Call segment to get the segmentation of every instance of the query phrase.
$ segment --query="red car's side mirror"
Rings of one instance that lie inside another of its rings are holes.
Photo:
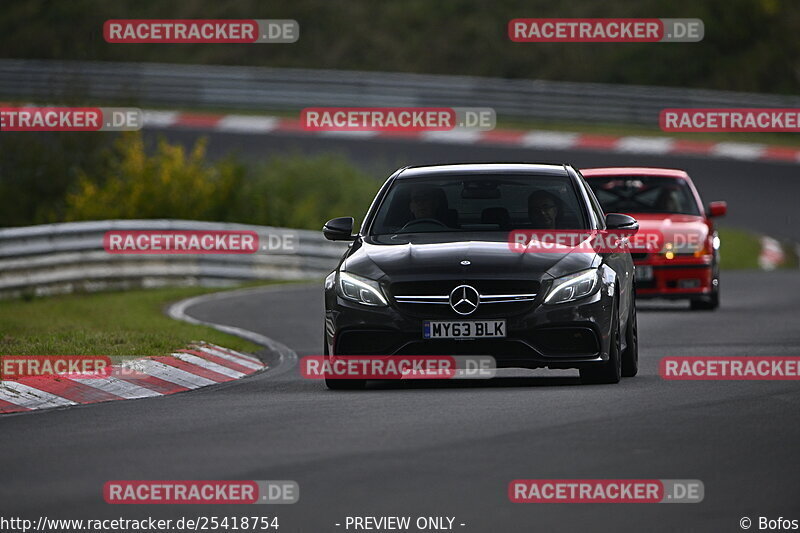
[[[724,216],[727,212],[727,203],[724,201],[716,201],[710,203],[708,207],[708,217],[717,217]]]

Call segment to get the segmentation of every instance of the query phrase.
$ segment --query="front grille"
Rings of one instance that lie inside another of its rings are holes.
[[[453,288],[459,285],[465,284],[473,287],[481,294],[537,293],[539,289],[539,282],[532,280],[506,280],[480,279],[472,280],[467,279],[463,280],[435,280],[400,282],[390,284],[390,290],[393,295],[449,295]]]
[[[539,282],[530,280],[440,280],[430,281],[396,282],[391,285],[390,290],[398,309],[411,315],[426,318],[480,318],[503,317],[527,311],[534,303],[539,291]],[[479,307],[470,315],[460,315],[453,310],[449,303],[449,295],[458,285],[468,285],[477,290],[480,295]]]

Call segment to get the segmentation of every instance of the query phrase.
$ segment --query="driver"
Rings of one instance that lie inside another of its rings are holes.
[[[537,190],[530,194],[528,198],[528,215],[531,222],[536,229],[556,229],[558,218],[560,214],[559,201],[557,197],[551,193],[544,190]]]
[[[679,194],[677,190],[667,188],[663,188],[660,192],[656,202],[656,207],[660,212],[671,213],[681,213]]]
[[[409,207],[414,219],[433,219],[440,220],[438,215],[443,207],[441,204],[441,198],[437,193],[437,189],[429,186],[423,186],[417,188],[412,191]]]

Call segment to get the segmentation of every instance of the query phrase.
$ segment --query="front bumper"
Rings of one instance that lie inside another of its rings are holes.
[[[498,367],[547,368],[579,368],[607,361],[613,309],[613,295],[603,285],[597,293],[581,301],[551,306],[541,304],[542,295],[520,312],[508,315],[482,313],[480,317],[460,316],[454,313],[452,317],[430,316],[431,320],[485,320],[506,319],[506,338],[448,339],[423,339],[424,318],[402,312],[391,304],[386,307],[368,307],[350,302],[339,297],[333,288],[326,291],[325,340],[328,354],[335,355],[490,355],[495,358]]]
[[[644,280],[636,279],[636,292],[637,298],[651,298],[684,299],[708,295],[712,293],[718,281],[715,266],[712,261],[703,258],[679,259],[671,261],[660,259],[640,260],[634,262],[636,267],[648,266],[652,268],[653,274],[652,279]]]

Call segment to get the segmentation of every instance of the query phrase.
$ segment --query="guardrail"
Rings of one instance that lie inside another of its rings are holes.
[[[109,220],[41,225],[0,230],[0,298],[99,290],[198,284],[223,285],[246,280],[319,278],[332,271],[348,244],[327,241],[320,232],[261,226],[181,220]],[[190,254],[113,254],[106,252],[103,246],[104,233],[111,230],[192,230],[215,231],[226,230],[255,231],[263,242],[268,242],[269,236],[292,235],[295,246],[290,250],[285,249],[248,254]]]
[[[800,97],[678,88],[472,77],[464,76],[231,66],[2,59],[0,63],[0,97],[40,102],[97,101],[107,104],[166,106],[174,108],[228,108],[254,111],[296,109],[312,106],[414,106],[493,107],[498,115],[560,121],[657,124],[659,111],[668,107],[800,107]]]

